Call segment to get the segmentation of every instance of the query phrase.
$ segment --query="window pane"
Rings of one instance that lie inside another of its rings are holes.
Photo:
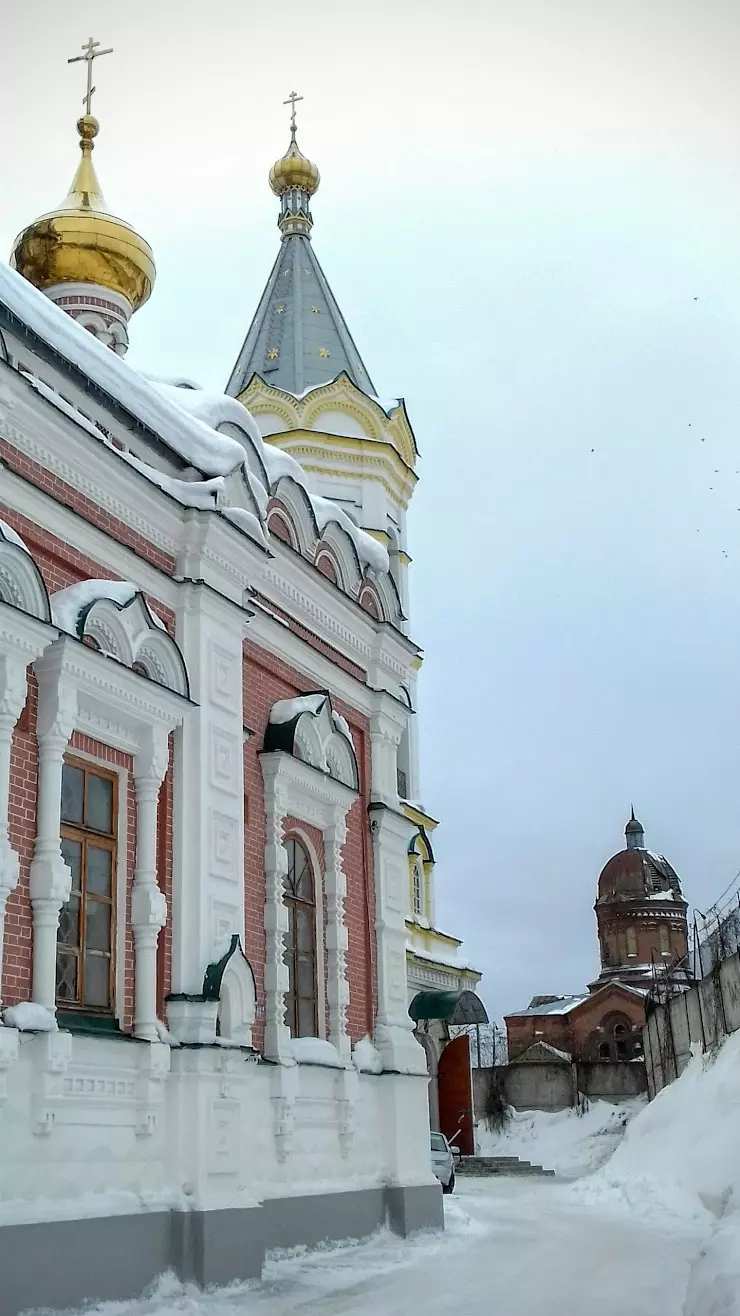
[[[98,895],[111,896],[112,851],[88,843],[87,850],[87,869],[86,873],[87,889],[89,893]]]
[[[90,899],[87,903],[86,916],[86,949],[95,950],[110,951],[110,927],[111,907],[108,903]]]
[[[315,1009],[313,1000],[298,999],[298,1036],[316,1036]]]
[[[314,963],[313,956],[300,956],[298,960],[298,993],[300,997],[313,999],[315,996],[315,984]]]
[[[63,821],[81,824],[83,820],[84,780],[84,774],[82,770],[64,762],[62,774],[61,807],[61,817]]]
[[[313,886],[313,880],[311,870],[307,863],[304,863],[299,875],[296,879],[296,895],[303,900],[309,902],[313,902],[314,897]]]
[[[61,842],[61,851],[64,861],[70,869],[72,876],[72,891],[80,893],[81,887],[81,866],[82,846],[81,842],[62,837]]]
[[[110,834],[113,830],[113,783],[111,779],[102,777],[89,773],[87,780],[87,815],[86,820],[87,826],[95,830]]]
[[[61,1001],[76,1002],[78,995],[77,981],[78,977],[78,961],[75,955],[62,951],[57,954],[56,977],[56,996]]]
[[[92,953],[86,953],[85,958],[84,991],[83,1005],[106,1008],[110,1003],[110,988],[109,984],[110,968],[110,961],[109,956]]]
[[[78,948],[80,939],[79,932],[80,902],[78,897],[73,896],[62,908],[60,912],[58,935],[58,944]]]
[[[307,909],[298,907],[295,911],[295,918],[297,929],[297,950],[312,952],[314,947],[314,914],[313,909]]]

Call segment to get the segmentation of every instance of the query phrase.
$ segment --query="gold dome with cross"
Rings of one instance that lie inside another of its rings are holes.
[[[131,226],[108,211],[92,160],[94,140],[99,131],[99,122],[90,112],[93,93],[92,68],[94,59],[112,52],[98,49],[99,44],[90,39],[81,54],[67,62],[87,61],[87,90],[83,101],[85,112],[77,123],[80,140],[81,157],[68,194],[57,208],[42,215],[20,233],[13,245],[10,264],[38,289],[45,290],[61,284],[92,284],[123,296],[134,311],[148,299],[155,279],[155,266],[150,246]]]

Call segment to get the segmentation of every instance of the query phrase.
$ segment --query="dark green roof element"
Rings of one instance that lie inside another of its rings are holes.
[[[376,391],[306,234],[290,233],[284,237],[274,266],[227,386],[227,394],[236,398],[244,391],[255,374],[271,385],[297,396],[331,381],[344,371],[358,388],[367,395],[374,396]]]
[[[407,1010],[410,1017],[415,1022],[438,1019],[450,1024],[489,1023],[488,1016],[482,1001],[475,993],[469,990],[457,991],[434,989],[417,993]]]
[[[253,971],[244,953],[239,935],[234,933],[231,938],[229,947],[219,961],[209,963],[205,972],[202,993],[200,999],[207,1001],[219,1001],[221,992],[221,985],[226,968],[233,955],[239,954],[247,964],[254,980]]]

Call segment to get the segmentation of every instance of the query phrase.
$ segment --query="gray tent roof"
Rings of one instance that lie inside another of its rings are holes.
[[[333,380],[344,370],[361,391],[374,397],[375,389],[307,236],[293,233],[283,238],[278,255],[227,387],[228,395],[239,396],[255,373],[270,384],[296,395]]]

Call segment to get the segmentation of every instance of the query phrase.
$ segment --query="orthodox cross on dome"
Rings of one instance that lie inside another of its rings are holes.
[[[95,42],[91,36],[86,44],[81,47],[83,54],[68,59],[68,63],[85,61],[87,65],[87,89],[83,101],[86,115],[91,115],[91,107],[92,97],[96,89],[92,84],[93,59],[113,52],[113,47],[102,50],[98,49],[100,42]]]
[[[285,105],[291,104],[291,138],[295,142],[296,132],[296,103],[305,98],[292,91],[287,99],[282,103]]]

